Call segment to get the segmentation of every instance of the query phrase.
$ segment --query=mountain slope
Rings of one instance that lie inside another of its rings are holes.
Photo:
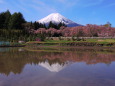
[[[51,22],[55,24],[59,24],[60,22],[63,23],[69,27],[80,26],[81,26],[81,25],[74,22],[66,18],[60,14],[58,13],[53,13],[44,18],[38,21],[37,22],[47,25]]]

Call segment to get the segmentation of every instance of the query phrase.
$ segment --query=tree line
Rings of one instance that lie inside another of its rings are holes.
[[[24,19],[23,14],[19,12],[14,12],[16,13],[11,14],[9,10],[5,11],[7,12],[1,12],[0,15],[0,29],[15,29],[22,30],[28,28],[38,30],[36,29],[42,28],[46,28],[47,29],[51,27],[53,28],[60,29],[61,26],[67,26],[65,24],[60,22],[59,24],[55,24],[51,22],[50,21],[49,25],[42,24],[38,22],[34,21],[36,22],[28,22]]]
[[[16,40],[16,41],[20,40],[24,40],[28,41],[35,40],[37,36],[40,36],[42,35],[40,34],[41,35],[37,34],[37,35],[32,33],[33,30],[38,30],[39,28],[43,28],[47,29],[52,28],[59,29],[63,26],[67,27],[66,26],[64,23],[55,24],[51,22],[50,21],[49,25],[42,24],[38,22],[34,21],[36,22],[27,22],[24,18],[23,14],[20,12],[16,12],[12,14],[11,13],[8,9],[7,11],[3,12],[0,13],[0,41],[3,40],[8,41],[12,41]]]
[[[18,13],[16,12],[13,14],[12,15],[8,9],[6,12],[4,12],[0,13],[0,29],[23,29],[22,24],[25,23],[26,23],[26,22],[22,14],[19,12]]]
[[[58,30],[54,28],[51,28],[47,30],[48,29],[43,28],[37,29],[39,30],[34,30],[34,32],[32,33],[37,34],[41,34],[46,36],[47,37],[60,37],[58,36],[67,37],[115,37],[115,28],[114,27],[110,27],[110,26],[106,24],[107,25],[97,25],[87,24],[86,26],[82,26],[72,27],[63,27]]]

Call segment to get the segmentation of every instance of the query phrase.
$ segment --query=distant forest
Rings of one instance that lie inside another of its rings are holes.
[[[0,41],[9,41],[13,42],[21,40],[26,41],[37,41],[35,40],[39,39],[43,41],[46,37],[61,37],[59,36],[66,37],[115,37],[115,28],[110,26],[112,25],[108,22],[107,24],[103,25],[96,25],[88,24],[85,26],[70,27],[66,27],[66,25],[62,23],[57,24],[57,25],[52,23],[51,21],[47,27],[45,24],[43,24],[39,23],[35,21],[36,22],[28,22],[24,19],[23,14],[19,12],[14,12],[16,13],[11,14],[9,10],[5,11],[7,12],[1,12],[0,15]]]

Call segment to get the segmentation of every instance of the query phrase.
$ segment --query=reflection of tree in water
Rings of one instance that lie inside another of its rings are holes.
[[[10,50],[12,51],[6,52],[0,52],[0,73],[5,73],[3,74],[9,75],[10,72],[12,72],[16,74],[17,73],[21,73],[23,69],[26,64],[36,64],[45,63],[46,61],[51,65],[57,63],[61,65],[65,65],[67,61],[76,62],[85,62],[87,64],[93,64],[102,63],[109,64],[113,61],[115,61],[115,54],[113,53],[98,52],[90,51],[71,51],[67,52],[69,51],[61,52],[34,52],[26,51],[20,52],[14,49]]]

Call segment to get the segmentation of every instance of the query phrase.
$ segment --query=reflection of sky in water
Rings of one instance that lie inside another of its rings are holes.
[[[3,50],[5,49],[10,51],[4,52],[2,52],[0,51],[0,86],[115,86],[115,53],[113,52],[105,52],[107,53],[100,51],[101,52],[87,51],[78,52],[74,50],[75,51],[63,52],[39,52],[27,51],[22,48],[0,48],[0,50],[5,51]]]
[[[86,63],[80,62],[82,63],[76,63],[72,64],[69,66],[58,72],[51,72],[46,69],[45,68],[38,65],[33,65],[35,64],[30,65],[30,64],[25,65],[25,66],[22,73],[20,74],[16,74],[10,73],[10,74],[7,78],[7,76],[0,75],[0,86],[115,86],[115,69],[113,68],[115,65],[115,63],[113,63],[109,66],[108,66],[104,64],[88,65],[84,64]]]

